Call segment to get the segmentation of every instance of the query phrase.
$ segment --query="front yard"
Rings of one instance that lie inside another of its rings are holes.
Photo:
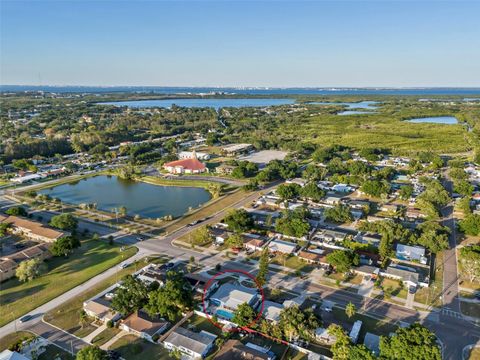
[[[137,248],[129,248],[124,251],[120,251],[120,246],[110,245],[105,240],[89,240],[82,242],[82,246],[67,258],[63,257],[55,257],[47,261],[48,269],[47,273],[31,281],[23,283],[17,279],[13,278],[3,283],[0,292],[0,311],[2,315],[0,321],[1,326],[51,300],[132,256],[137,252]]]

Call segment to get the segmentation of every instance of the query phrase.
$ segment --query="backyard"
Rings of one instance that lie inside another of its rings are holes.
[[[110,348],[110,350],[114,350],[118,352],[124,360],[138,360],[161,359],[167,359],[171,358],[168,353],[166,349],[164,349],[162,345],[156,344],[151,343],[143,339],[141,339],[133,335],[125,335],[116,341]]]
[[[74,251],[69,257],[54,257],[46,262],[48,270],[45,274],[28,282],[21,282],[15,278],[9,280],[2,284],[0,292],[0,313],[4,314],[0,320],[1,326],[51,300],[126,259],[135,254],[137,249],[132,247],[122,252],[119,246],[109,245],[106,241],[98,240],[88,240],[82,242],[82,246]]]

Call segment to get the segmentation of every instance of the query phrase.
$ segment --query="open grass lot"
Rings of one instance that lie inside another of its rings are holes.
[[[40,355],[39,354],[38,360],[51,360],[55,359],[66,360],[73,360],[76,358],[73,356],[68,352],[60,348],[55,345],[49,345],[45,348],[45,352]]]
[[[422,287],[417,289],[414,300],[427,305],[431,305],[437,307],[441,307],[442,303],[440,296],[443,289],[443,252],[441,252],[436,255],[434,276],[433,280],[428,288],[424,288]]]
[[[340,308],[334,307],[332,312],[336,320],[352,325],[356,320],[360,320],[363,322],[362,329],[360,334],[359,343],[362,343],[364,337],[367,332],[373,333],[377,335],[387,335],[390,333],[395,331],[398,327],[398,326],[391,322],[374,318],[358,313],[350,318],[349,319],[345,313],[345,310]]]
[[[92,339],[92,343],[95,345],[100,346],[104,344],[114,337],[116,335],[121,332],[121,330],[117,328],[113,327],[111,328],[107,328],[97,335]]]
[[[461,311],[464,315],[480,318],[480,303],[476,303],[460,301]]]
[[[23,283],[14,278],[3,283],[0,292],[0,313],[5,314],[0,317],[0,326],[13,320],[62,294],[135,254],[138,249],[130,248],[125,251],[121,252],[119,246],[111,245],[101,240],[82,241],[82,246],[67,258],[58,256],[47,261],[48,269],[47,273],[31,281]]]
[[[147,341],[139,338],[133,335],[125,335],[116,341],[110,348],[110,350],[115,350],[119,352],[122,357],[126,360],[146,360],[167,359],[171,359],[166,349],[164,349],[162,345],[158,344],[154,344]]]
[[[0,338],[0,352],[1,352],[6,349],[7,349],[13,344],[20,340],[25,340],[32,337],[36,337],[35,336],[34,334],[27,331],[19,331],[17,332],[11,333],[7,335],[2,338]]]
[[[79,316],[83,306],[83,302],[89,299],[115,283],[124,276],[133,273],[137,269],[146,265],[145,259],[143,259],[136,262],[137,265],[133,264],[127,268],[119,270],[116,275],[114,275],[106,279],[74,298],[45,314],[44,319],[51,324],[76,335],[76,336],[83,337],[95,330],[95,327],[91,326],[87,329],[82,329],[79,324]],[[160,261],[164,262],[168,261],[166,257],[165,259],[156,259],[152,262],[156,263]]]
[[[278,255],[271,259],[271,263],[284,266],[294,270],[298,270],[304,272],[311,272],[314,268],[314,266],[309,264],[305,261],[295,256],[285,257],[287,256]]]

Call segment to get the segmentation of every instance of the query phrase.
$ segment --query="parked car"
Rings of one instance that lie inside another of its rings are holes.
[[[23,317],[19,319],[20,323],[23,323],[29,321],[31,319],[32,319],[33,316],[31,315],[27,315],[23,316]]]

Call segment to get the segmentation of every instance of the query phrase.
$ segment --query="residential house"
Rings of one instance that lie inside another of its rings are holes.
[[[215,311],[217,316],[230,320],[239,305],[246,303],[250,305],[253,308],[257,307],[260,299],[257,289],[249,288],[241,288],[237,285],[232,283],[225,283],[218,288],[209,298],[209,305],[216,307]]]
[[[102,322],[106,323],[109,321],[116,321],[121,318],[121,315],[111,308],[111,299],[108,292],[108,294],[103,294],[96,298],[88,300],[83,303],[83,309],[87,315],[101,321]]]
[[[210,236],[211,235],[214,239],[215,244],[220,245],[224,243],[227,240],[231,233],[226,230],[226,229],[219,227],[213,227],[209,229]]]
[[[155,317],[150,316],[142,310],[140,310],[131,314],[120,322],[119,328],[127,332],[132,333],[151,342],[155,342],[154,338],[165,331],[169,327],[169,322],[161,318]]]
[[[400,280],[409,286],[417,287],[417,285],[424,286],[428,286],[428,279],[421,281],[420,274],[410,267],[403,266],[397,265],[389,265],[386,270],[381,272],[380,275],[394,279]]]
[[[359,233],[355,236],[354,240],[359,243],[372,245],[373,246],[378,248],[382,237],[378,234],[372,233],[366,232],[368,233]]]
[[[249,242],[244,243],[244,247],[249,251],[253,251],[253,252],[262,250],[263,247],[265,243],[266,242],[262,239],[256,239],[254,238],[248,241]]]
[[[326,249],[312,249],[314,250],[310,250],[306,251],[306,250],[298,252],[298,257],[308,262],[309,263],[320,265],[324,267],[329,267],[329,265],[327,261],[327,255],[330,251]]]
[[[48,242],[53,242],[58,239],[65,236],[70,235],[70,233],[58,230],[45,226],[41,223],[33,221],[23,218],[15,216],[8,216],[2,220],[0,219],[3,223],[7,223],[11,224],[11,231],[16,234],[20,234],[34,240]]]
[[[0,260],[0,282],[2,282],[15,276],[16,272],[16,268],[18,267],[18,264],[14,261],[10,259],[5,259],[7,260]]]
[[[379,273],[380,273],[380,269],[377,267],[369,265],[362,265],[352,269],[354,272],[360,275],[365,276],[369,276],[374,279],[377,278]]]
[[[138,272],[135,277],[145,283],[146,285],[150,285],[151,283],[156,282],[161,286],[163,286],[166,280],[167,269],[165,265],[150,264],[145,267]]]
[[[412,246],[398,243],[396,249],[396,259],[414,262],[418,262],[422,264],[427,264],[428,260],[425,256],[425,248],[420,246]]]
[[[281,240],[276,239],[271,241],[268,244],[269,251],[274,253],[291,254],[294,252],[297,247],[298,246],[294,243],[289,242]]]
[[[217,336],[206,331],[196,332],[180,327],[178,327],[167,336],[167,337],[163,342],[165,348],[170,351],[177,350],[181,352],[186,359],[201,359],[205,357],[211,349]]]
[[[270,321],[274,323],[278,323],[280,320],[280,314],[284,307],[283,305],[278,303],[266,300],[265,302],[264,300],[264,309],[262,314],[265,319]]]
[[[243,344],[241,341],[237,340],[229,339],[224,345],[216,355],[213,359],[216,360],[275,360],[275,354],[269,351],[268,352],[264,352],[252,347]]]

